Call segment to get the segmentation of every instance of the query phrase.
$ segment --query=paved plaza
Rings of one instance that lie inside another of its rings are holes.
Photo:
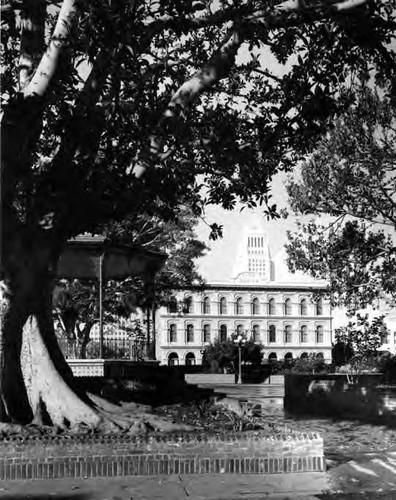
[[[221,500],[244,499],[258,500],[264,498],[296,500],[348,500],[373,499],[396,500],[396,450],[376,453],[360,453],[352,459],[337,465],[328,459],[328,469],[325,474],[319,473],[255,475],[220,474],[206,475],[185,475],[76,479],[72,478],[33,480],[25,480],[1,481],[0,486],[0,497],[4,500],[20,500],[24,499],[37,500],[156,500],[180,499],[197,500]]]
[[[298,495],[305,499],[320,493],[329,487],[325,474],[313,473],[311,474],[241,475],[199,475],[135,477],[112,478],[76,479],[38,480],[3,482],[0,487],[0,498],[18,500],[23,498],[34,500],[45,499],[64,500],[68,499],[73,500],[171,500],[175,499],[202,500],[230,500],[238,498],[252,499],[271,498],[285,498],[293,492],[293,498]]]
[[[324,437],[326,464],[326,473],[310,473],[258,475],[224,474],[113,477],[78,479],[73,478],[1,481],[0,486],[0,500],[43,500],[47,499],[58,500],[160,500],[177,499],[200,500],[266,499],[302,500],[396,500],[396,430],[385,426],[379,426],[352,421],[308,418],[295,418],[285,414],[281,406],[273,404],[273,399],[281,398],[283,389],[279,384],[270,385],[264,384],[255,386],[246,384],[215,388],[239,399],[260,400],[263,405],[263,418],[272,423],[275,429],[293,429],[302,433],[309,429],[319,433]]]

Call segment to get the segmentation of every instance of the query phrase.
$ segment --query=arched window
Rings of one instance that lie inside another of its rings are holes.
[[[190,352],[186,354],[185,359],[185,365],[189,366],[197,364],[196,363],[195,353]]]
[[[252,315],[259,315],[260,313],[260,307],[259,300],[258,298],[254,298],[251,305]]]
[[[319,315],[323,315],[323,303],[322,299],[318,299],[316,302],[316,308],[315,306],[316,311],[316,315],[321,316]]]
[[[239,324],[238,326],[237,324],[236,331],[236,335],[243,335],[244,331],[243,325]]]
[[[210,314],[210,301],[209,297],[204,297],[203,302],[203,314]]]
[[[169,342],[173,343],[177,342],[177,329],[176,324],[170,324],[169,327]]]
[[[284,335],[284,342],[287,343],[291,343],[292,341],[292,329],[291,325],[287,325],[285,328]]]
[[[301,299],[300,304],[300,315],[307,315],[307,300],[305,299]]]
[[[184,299],[183,307],[183,311],[185,314],[189,314],[193,312],[193,304],[192,297],[190,296]]]
[[[308,331],[307,326],[303,325],[300,330],[300,342],[302,343],[306,343],[308,340]]]
[[[316,355],[316,358],[319,359],[324,359],[324,356],[322,352],[318,352]]]
[[[308,358],[308,354],[307,352],[303,352],[300,357],[302,359],[306,359]]]
[[[244,314],[243,313],[243,304],[241,296],[236,299],[235,306],[235,314],[240,315]]]
[[[268,304],[268,314],[271,315],[275,315],[276,311],[275,306],[275,300],[274,298],[270,298]]]
[[[224,315],[227,314],[227,301],[225,297],[221,297],[219,305],[219,313],[220,315]]]
[[[178,353],[173,352],[169,354],[168,359],[168,365],[171,366],[178,365],[179,363]]]
[[[205,343],[209,343],[211,339],[211,329],[209,324],[205,324],[203,327],[203,342]]]
[[[260,329],[259,325],[255,325],[254,324],[252,333],[253,341],[256,342],[260,342]]]
[[[380,332],[381,343],[384,344],[389,344],[390,340],[390,332],[386,327],[384,324]]]
[[[176,313],[178,312],[178,308],[177,301],[175,297],[171,297],[168,304],[168,312],[171,313]]]
[[[277,353],[273,352],[269,354],[268,359],[271,361],[276,361],[277,359]]]
[[[284,314],[287,315],[291,315],[292,310],[291,312],[292,305],[291,300],[290,298],[286,298],[284,304]]]
[[[323,326],[319,325],[316,329],[316,343],[323,343],[323,336],[324,338],[323,331]]]
[[[226,342],[227,338],[227,326],[225,325],[221,325],[220,328],[220,342]]]
[[[270,325],[269,328],[269,343],[273,343],[276,342],[276,329],[275,325]]]
[[[287,361],[291,362],[293,359],[293,354],[290,352],[289,352],[285,354],[284,359]]]
[[[188,324],[186,328],[186,342],[189,343],[193,343],[194,341],[194,327],[192,324]]]

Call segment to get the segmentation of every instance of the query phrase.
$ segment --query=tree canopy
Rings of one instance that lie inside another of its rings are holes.
[[[91,403],[76,396],[70,371],[57,346],[51,319],[50,305],[57,260],[63,243],[70,237],[86,231],[95,232],[110,220],[120,221],[133,213],[173,220],[180,205],[189,205],[195,215],[201,215],[207,204],[218,204],[231,210],[239,200],[246,205],[263,204],[270,215],[276,212],[269,196],[270,177],[278,170],[291,167],[299,154],[309,152],[334,115],[349,104],[351,93],[340,91],[354,80],[373,78],[377,85],[385,85],[392,103],[395,97],[395,64],[393,46],[396,13],[391,1],[345,0],[326,1],[216,0],[207,2],[179,0],[94,0],[88,1],[2,0],[1,60],[3,100],[0,198],[2,211],[0,252],[2,277],[0,319],[0,419],[21,422],[44,421],[62,426],[97,425],[101,418]]]
[[[348,82],[352,74],[366,75],[373,64],[377,67],[376,78],[379,83],[392,75],[395,66],[390,45],[394,31],[394,11],[388,3],[367,3],[361,0],[305,4],[295,1],[281,3],[248,1],[240,2],[154,2],[81,2],[66,0],[61,4],[27,0],[3,5],[2,34],[4,123],[3,174],[5,206],[13,206],[18,221],[32,220],[47,232],[68,237],[93,228],[109,218],[121,219],[131,212],[157,212],[172,215],[175,206],[187,201],[199,214],[206,203],[219,203],[231,209],[238,199],[248,203],[265,202],[271,175],[279,168],[290,165],[292,153],[311,146],[330,114],[346,103],[339,99],[339,89]],[[274,60],[289,67],[282,77],[274,66]],[[16,140],[16,134],[21,133],[30,140]]]
[[[289,235],[288,252],[290,268],[306,271],[317,277],[329,279],[333,303],[346,306],[353,312],[386,296],[393,303],[396,294],[395,253],[396,201],[396,179],[394,168],[396,158],[395,135],[396,130],[395,109],[389,97],[382,96],[365,85],[358,92],[356,102],[344,113],[337,118],[332,129],[324,136],[308,159],[301,165],[301,178],[290,182],[288,188],[292,208],[300,214],[331,215],[331,222],[313,221],[300,227],[300,232]]]
[[[203,256],[208,249],[205,243],[199,240],[195,231],[198,220],[188,206],[179,206],[170,221],[155,215],[141,214],[133,214],[119,222],[112,222],[105,225],[103,229],[108,238],[117,243],[138,245],[153,250],[158,250],[166,253],[168,257],[163,267],[157,274],[151,292],[150,302],[154,301],[161,304],[167,301],[171,290],[188,286],[196,286],[203,283],[203,279],[199,274],[196,267],[196,260]],[[138,303],[143,306],[143,297],[145,292],[136,281],[135,292],[140,296]]]
[[[121,281],[109,281],[105,283],[103,304],[106,324],[110,328],[121,329],[121,323],[133,335],[143,327],[136,321],[126,322],[132,313],[137,314],[137,309],[146,311],[168,302],[173,289],[202,283],[202,279],[196,268],[196,259],[202,256],[206,249],[206,245],[197,239],[195,232],[197,221],[188,209],[180,208],[177,216],[170,221],[166,221],[154,216],[143,215],[131,216],[118,223],[108,223],[103,229],[104,234],[114,243],[140,246],[154,250],[166,251],[168,257],[163,267],[149,286],[139,277],[131,277]],[[74,357],[85,358],[92,328],[99,320],[98,287],[96,281],[68,280],[60,280],[55,288],[53,301],[55,317],[68,343],[68,350]]]

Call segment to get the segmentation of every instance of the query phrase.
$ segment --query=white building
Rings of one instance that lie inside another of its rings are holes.
[[[327,285],[325,281],[314,280],[301,273],[291,274],[287,268],[284,251],[280,251],[272,258],[267,235],[260,226],[242,229],[235,249],[232,276],[220,282],[207,282],[204,289],[175,290],[174,299],[168,307],[160,309],[157,319],[157,328],[156,357],[164,364],[201,364],[203,347],[217,338],[223,339],[229,338],[238,331],[264,345],[264,358],[291,358],[304,357],[312,353],[327,360],[331,360],[332,336],[332,317],[330,304],[324,295]]]

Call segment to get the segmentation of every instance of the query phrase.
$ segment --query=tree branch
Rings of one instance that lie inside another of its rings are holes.
[[[251,17],[251,20],[262,21],[266,19],[273,25],[282,20],[281,19],[278,14],[291,14],[295,13],[304,14],[310,14],[310,19],[314,13],[320,16],[333,12],[348,12],[364,4],[368,3],[368,0],[336,0],[322,1],[310,4],[304,0],[287,0],[275,6],[270,16],[269,17],[267,11],[256,12],[254,16]]]
[[[19,67],[19,89],[22,91],[28,84],[33,73],[35,64],[41,55],[45,47],[44,34],[45,30],[46,0],[26,0],[23,4],[20,15],[21,33],[21,37]]]
[[[363,215],[358,215],[355,213],[346,210],[336,209],[331,209],[335,214],[337,211],[337,215],[333,215],[338,218],[336,219],[342,218],[348,216],[354,219],[364,220],[372,224],[379,225],[395,227],[393,223],[387,222],[384,220],[377,220],[371,217]],[[316,206],[314,211],[312,213],[316,214],[320,214],[329,215],[328,209]]]
[[[77,18],[78,11],[77,8],[77,0],[64,0],[58,16],[57,22],[50,42],[47,49],[42,58],[30,82],[25,88],[23,93],[25,97],[30,96],[38,96],[43,97],[46,93],[55,74],[59,61],[59,57],[65,48],[69,38],[72,27]]]
[[[71,169],[72,162],[78,152],[86,158],[97,154],[97,146],[101,133],[103,123],[96,107],[97,102],[102,92],[111,65],[110,63],[115,53],[115,49],[106,48],[98,55],[81,91],[76,98],[72,115],[65,128],[60,145],[54,157],[46,179],[42,184],[45,190],[50,191],[49,196],[42,192],[42,196],[47,197],[48,202],[45,210],[53,210],[50,199],[66,200],[63,195],[56,197],[61,193],[68,193],[68,202],[63,201],[63,205],[58,207],[60,217],[67,219],[67,215],[76,208],[74,204],[80,201],[74,199],[73,193],[77,183],[81,182],[81,176],[89,173],[80,169],[77,179],[75,171]],[[67,230],[66,225],[59,230]]]
[[[165,124],[184,114],[195,99],[206,90],[213,86],[214,83],[227,76],[231,67],[233,66],[237,52],[242,42],[242,38],[237,30],[230,30],[227,34],[219,48],[207,63],[189,79],[182,84],[172,97],[162,115],[156,127],[156,129],[151,135],[149,152],[151,157],[155,159],[162,153],[163,145],[163,131]],[[141,177],[146,170],[147,166],[141,163],[136,165],[131,164],[130,169],[137,178]]]
[[[314,13],[319,19],[330,12],[341,11],[349,11],[369,0],[344,0],[328,3],[324,1],[308,7],[303,0],[287,0],[274,7],[272,11],[258,11],[235,22],[235,27],[229,30],[219,48],[205,65],[190,78],[182,84],[172,97],[162,115],[155,129],[151,135],[149,144],[148,161],[131,162],[127,172],[138,178],[142,177],[149,166],[158,162],[162,152],[165,132],[165,125],[183,115],[192,103],[196,99],[205,91],[211,88],[214,84],[228,75],[235,62],[236,54],[243,40],[243,31],[251,24],[257,24],[268,29],[272,27],[286,25],[286,20],[289,14],[304,14],[298,18],[293,18],[292,23],[297,24],[305,21],[305,15],[310,13],[310,21]],[[200,21],[210,24],[214,22],[214,15]],[[175,19],[167,18],[155,22],[175,23]]]
[[[2,0],[1,4],[0,11],[3,14],[13,11],[21,9],[24,5],[25,4],[25,0],[11,0],[6,3],[6,2]]]
[[[279,83],[283,82],[282,81],[282,78],[280,78],[274,75],[267,71],[261,69],[255,68],[252,71],[260,74],[276,81]]]
[[[245,5],[238,8],[234,7],[220,9],[215,12],[208,15],[194,16],[187,18],[168,15],[164,15],[155,19],[148,21],[144,23],[147,31],[152,35],[167,30],[175,29],[182,31],[203,28],[209,26],[221,25],[229,21],[235,21],[242,18],[244,14],[253,13],[253,7]]]

